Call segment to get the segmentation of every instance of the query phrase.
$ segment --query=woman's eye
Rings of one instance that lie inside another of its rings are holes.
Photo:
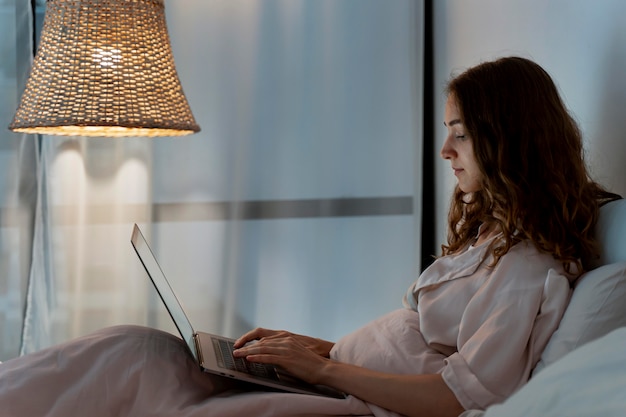
[[[466,136],[464,135],[456,135],[456,137],[455,135],[456,139],[462,140],[466,138]]]

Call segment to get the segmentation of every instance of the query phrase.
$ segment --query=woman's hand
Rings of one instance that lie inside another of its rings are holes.
[[[311,383],[319,383],[320,371],[329,361],[328,356],[333,343],[319,339],[290,333],[285,331],[280,331],[257,328],[239,338],[235,343],[234,357],[242,357],[251,362],[270,363],[279,366],[294,376]],[[255,339],[256,343],[246,344]]]
[[[281,330],[273,330],[261,328],[256,328],[237,339],[234,347],[237,349],[242,347],[248,343],[255,340],[270,339],[285,339],[289,338],[295,340],[305,348],[323,357],[329,357],[330,351],[334,345],[334,343],[320,339],[296,334]]]

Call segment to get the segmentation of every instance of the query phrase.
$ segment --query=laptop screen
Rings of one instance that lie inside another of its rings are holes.
[[[167,309],[183,339],[189,347],[194,357],[198,360],[198,356],[194,339],[194,331],[190,322],[158,263],[153,253],[136,223],[132,231],[131,242],[154,286]]]

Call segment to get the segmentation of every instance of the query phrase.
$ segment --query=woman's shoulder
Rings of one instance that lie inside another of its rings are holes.
[[[508,271],[508,274],[517,274],[524,275],[530,279],[534,277],[538,282],[542,282],[546,280],[548,276],[560,275],[568,281],[576,276],[566,271],[562,261],[555,258],[552,254],[542,251],[538,248],[530,240],[522,240],[510,248],[508,252],[501,257],[495,268],[504,271]]]

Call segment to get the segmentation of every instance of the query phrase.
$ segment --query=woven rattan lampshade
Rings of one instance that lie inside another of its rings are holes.
[[[125,136],[174,136],[191,134],[200,130],[194,119],[183,91],[176,71],[166,25],[163,0],[48,0],[40,42],[28,82],[10,129],[19,132],[59,135],[120,137]]]

